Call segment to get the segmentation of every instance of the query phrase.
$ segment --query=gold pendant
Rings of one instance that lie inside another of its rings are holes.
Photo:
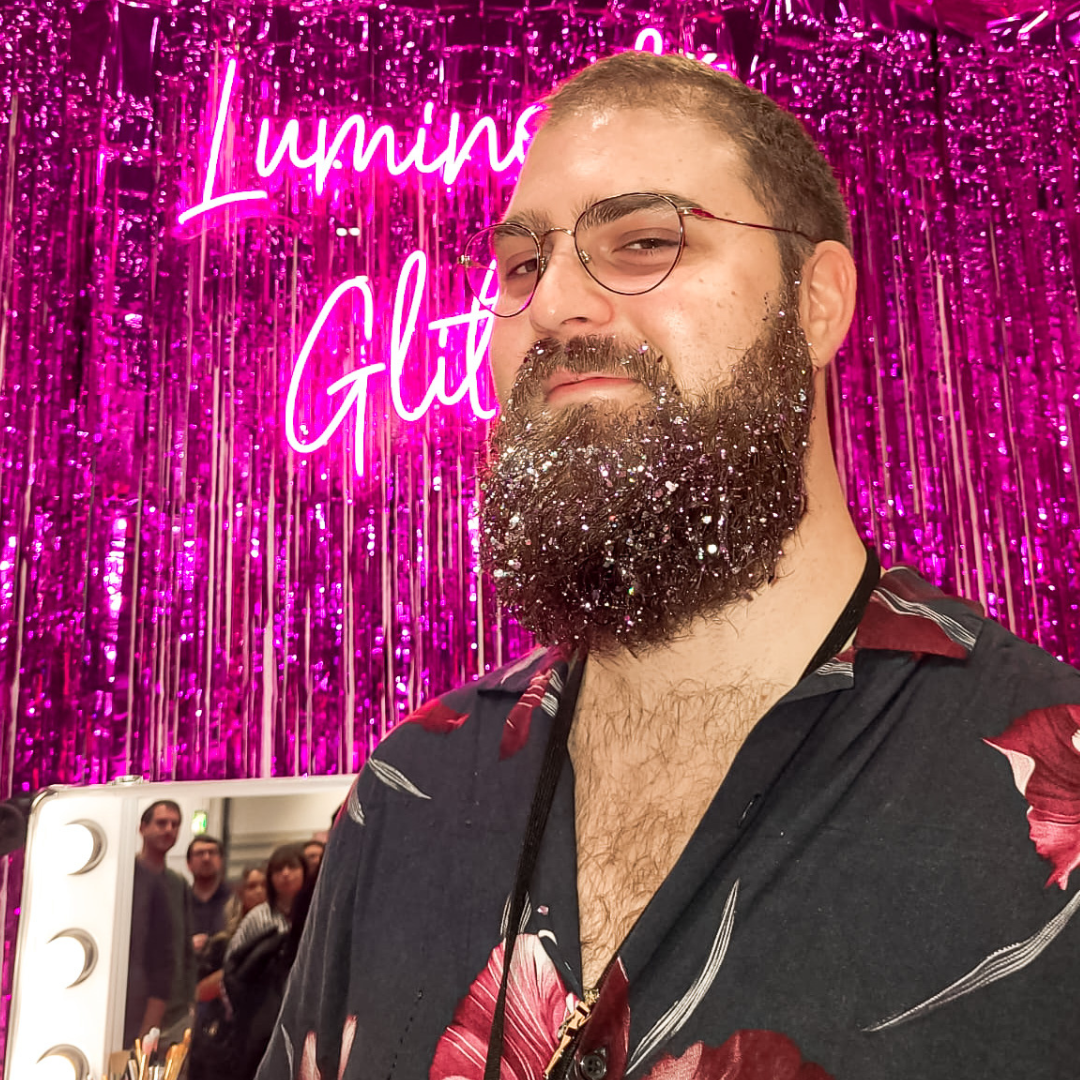
[[[578,1034],[586,1023],[599,996],[599,991],[596,987],[586,991],[584,999],[579,1001],[573,1013],[561,1026],[558,1032],[560,1039],[552,1057],[544,1071],[544,1080],[550,1080],[551,1075],[560,1062],[567,1049],[572,1046]]]

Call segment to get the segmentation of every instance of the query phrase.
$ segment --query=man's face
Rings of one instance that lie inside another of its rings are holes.
[[[610,337],[629,344],[647,343],[662,360],[681,391],[692,396],[722,380],[737,358],[756,341],[782,281],[774,233],[688,217],[684,219],[685,245],[678,266],[656,290],[637,296],[621,296],[604,289],[587,274],[565,233],[551,235],[552,256],[529,307],[516,317],[495,320],[490,356],[497,395],[505,407],[518,371],[531,346],[541,340],[593,336]],[[766,224],[769,219],[741,178],[741,159],[734,145],[704,121],[673,117],[649,110],[617,110],[568,119],[537,133],[506,216],[539,231],[553,227],[572,228],[581,211],[598,200],[628,192],[651,192],[680,197],[720,217]],[[642,399],[640,388],[630,381],[609,378],[559,386],[546,397],[549,409],[601,399],[623,406]]]
[[[174,810],[165,806],[158,806],[154,808],[150,823],[140,826],[140,833],[146,847],[162,855],[167,854],[177,842],[180,826],[180,815]]]
[[[771,580],[787,540],[801,521],[806,498],[803,471],[813,400],[813,364],[799,319],[797,285],[784,277],[774,234],[718,222],[687,219],[684,255],[667,280],[650,293],[627,297],[607,292],[585,273],[565,234],[555,234],[552,259],[528,309],[495,325],[491,358],[503,413],[493,432],[483,507],[485,552],[502,599],[526,627],[547,641],[587,640],[593,648],[658,645],[688,628],[695,617],[721,610]],[[577,213],[596,200],[631,191],[654,191],[699,205],[711,213],[764,224],[767,218],[738,177],[736,152],[706,126],[638,111],[575,120],[540,132],[508,214],[537,230],[573,224]]]
[[[222,868],[222,857],[220,851],[215,843],[195,843],[188,858],[188,867],[195,879],[205,881],[214,880],[220,876]]]

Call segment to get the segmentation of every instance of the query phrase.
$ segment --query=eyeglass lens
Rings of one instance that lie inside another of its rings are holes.
[[[580,260],[593,279],[611,291],[628,296],[648,292],[662,282],[675,266],[682,248],[682,220],[674,204],[664,197],[648,194],[628,194],[596,202],[581,215],[575,227],[574,238]],[[552,235],[544,236],[542,253],[532,232],[519,225],[499,224],[481,231],[471,239],[461,260],[471,292],[482,305],[501,317],[516,314],[528,306],[551,249]]]

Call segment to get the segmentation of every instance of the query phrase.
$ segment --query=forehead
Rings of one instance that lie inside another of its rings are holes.
[[[151,819],[153,823],[161,825],[170,824],[179,824],[180,820],[180,816],[176,811],[166,807],[157,807],[154,811]]]
[[[212,841],[195,841],[192,851],[193,855],[197,855],[209,853],[214,854],[218,853],[218,846]]]
[[[627,192],[644,191],[668,194],[723,215],[762,213],[746,182],[744,158],[735,143],[713,124],[704,119],[683,114],[670,115],[653,109],[605,109],[576,114],[541,128],[532,142],[506,216],[533,225],[568,227],[591,202]]]

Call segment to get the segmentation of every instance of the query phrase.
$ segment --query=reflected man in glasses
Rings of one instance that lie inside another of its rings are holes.
[[[759,93],[688,59],[625,53],[589,67],[554,93],[504,218],[474,234],[459,259],[469,289],[494,319],[490,361],[501,408],[483,484],[484,554],[503,603],[542,643],[533,654],[426,704],[375,750],[331,835],[318,896],[261,1080],[301,1076],[644,1080],[1065,1078],[1079,1061],[1080,676],[903,568],[882,569],[852,523],[830,443],[826,374],[852,324],[856,285],[849,217],[831,169],[797,121]]]

